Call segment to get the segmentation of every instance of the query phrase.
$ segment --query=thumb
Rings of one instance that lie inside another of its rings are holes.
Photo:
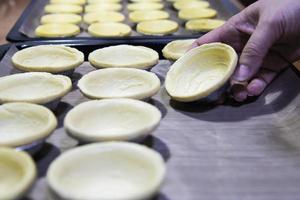
[[[247,81],[251,78],[257,73],[263,62],[263,61],[267,54],[270,49],[276,41],[277,39],[276,35],[272,29],[273,27],[267,24],[270,24],[268,23],[264,23],[260,22],[253,33],[250,37],[243,50],[239,61],[239,65],[236,70],[232,78],[233,80],[238,81]]]

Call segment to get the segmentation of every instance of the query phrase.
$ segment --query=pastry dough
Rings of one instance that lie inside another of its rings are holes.
[[[132,22],[136,23],[144,21],[154,20],[158,20],[165,19],[169,18],[169,13],[164,11],[158,10],[136,10],[138,11],[134,11],[130,13],[129,14],[129,18]]]
[[[36,104],[26,103],[8,103],[0,106],[0,124],[1,122],[0,131],[0,146],[7,146],[14,147],[26,145],[39,140],[43,139],[48,136],[53,132],[57,125],[57,121],[55,116],[50,110],[45,107]]]
[[[77,24],[81,23],[82,19],[83,18],[79,15],[75,14],[70,14],[64,13],[66,14],[48,14],[41,17],[41,24],[57,23],[61,23],[65,24],[66,23]]]
[[[237,64],[238,57],[233,48],[225,44],[219,43],[211,43],[209,44],[205,44],[189,51],[182,57],[177,60],[171,67],[166,77],[165,86],[168,93],[174,100],[185,102],[195,101],[205,97],[216,91],[226,83],[234,71]]]
[[[141,46],[123,45],[115,45],[117,46],[112,46],[99,49],[92,52],[89,56],[89,62],[94,66],[98,68],[107,68],[116,67],[133,68],[146,69],[151,67],[157,64],[159,59],[159,56],[157,52],[150,48],[145,47]]]
[[[69,13],[78,14],[82,13],[83,9],[82,6],[78,5],[66,4],[50,4],[45,6],[45,12],[48,13]]]
[[[121,22],[125,20],[125,16],[121,13],[112,11],[103,11],[99,12],[93,12],[85,14],[83,19],[85,23],[90,24],[100,22]]]
[[[148,2],[146,3],[151,2],[160,2],[163,0],[130,0],[131,2],[138,3],[143,3]]]
[[[84,142],[112,141],[123,140],[137,140],[142,139],[151,133],[159,124],[161,117],[160,111],[155,107],[150,104],[141,101],[130,99],[105,99],[103,100],[99,100],[89,101],[81,104],[69,111],[64,120],[64,127],[70,135]]]
[[[165,35],[174,33],[178,30],[179,26],[177,22],[170,20],[154,20],[150,21],[146,21],[138,23],[136,28],[138,32],[147,35]]]
[[[116,22],[107,22],[103,23],[95,23],[90,25],[88,29],[89,34],[96,37],[120,37],[129,36],[131,32],[131,27],[125,24]]]
[[[209,2],[205,1],[199,1],[196,0],[192,1],[176,1],[174,4],[174,8],[178,9],[176,10],[186,9],[195,8],[193,9],[206,8],[210,6]]]
[[[197,19],[195,20],[191,20],[187,22],[185,26],[187,30],[196,31],[200,31],[205,32],[210,31],[223,25],[225,22],[224,20],[212,19]]]
[[[76,199],[93,200],[97,199],[110,200],[134,200],[149,199],[159,191],[165,177],[166,171],[166,167],[163,159],[161,155],[155,151],[145,146],[133,143],[123,142],[106,142],[86,145],[72,149],[62,154],[51,163],[47,173],[47,181],[52,189],[60,197],[64,199]]]
[[[20,199],[26,192],[30,188],[33,183],[37,173],[36,171],[36,167],[32,159],[27,153],[14,150],[15,149],[0,147],[0,178],[1,176],[0,183],[0,199],[5,200]]]
[[[195,40],[196,39],[187,39],[185,40],[175,40],[167,44],[162,50],[163,55],[166,59],[175,60],[176,60],[183,56],[188,50],[192,44]]]
[[[142,99],[146,99],[154,95],[159,91],[160,87],[160,81],[158,77],[153,73],[138,69],[122,68],[109,68],[105,69],[97,70],[84,75],[78,82],[78,86],[82,93],[86,96],[93,99],[114,98],[123,98]]]
[[[44,24],[37,27],[35,31],[36,36],[41,37],[49,37],[47,38],[56,37],[65,37],[74,36],[80,33],[80,27],[74,24],[64,23],[58,23],[56,24]]]
[[[97,4],[92,4],[88,5],[85,7],[85,11],[86,13],[93,12],[101,12],[105,10],[112,11],[118,11],[122,10],[122,5],[117,3],[101,3]]]
[[[158,10],[163,9],[164,5],[162,3],[152,2],[143,2],[141,3],[131,3],[127,5],[127,9],[130,11],[143,10]]]
[[[41,45],[27,48],[19,51],[13,55],[12,60],[14,66],[19,69],[25,71],[38,71],[56,73],[62,72],[76,68],[84,62],[84,54],[76,49],[74,48],[68,47],[61,45]]]
[[[0,78],[0,103],[11,102],[28,102],[40,104],[45,104],[61,97],[62,97],[70,91],[72,86],[70,78],[62,75],[53,75],[49,73],[43,72],[30,72],[26,73],[15,74],[3,77]]]
[[[123,0],[88,0],[89,5],[90,4],[105,3],[118,3],[122,1]]]
[[[82,5],[86,3],[86,0],[50,0],[50,3],[55,4],[69,4]]]
[[[188,9],[183,9],[178,12],[178,15],[180,19],[186,20],[197,19],[208,18],[212,18],[216,16],[217,15],[217,11],[213,9],[209,8],[197,9],[199,8],[192,8]]]

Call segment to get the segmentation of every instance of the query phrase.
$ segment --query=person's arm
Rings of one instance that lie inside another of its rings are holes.
[[[216,42],[223,42],[229,44],[236,50],[239,55],[239,64],[232,78],[233,85],[232,90],[234,98],[238,101],[243,101],[249,96],[256,96],[261,94],[266,87],[282,69],[288,66],[287,60],[291,63],[300,59],[300,54],[300,4],[300,0],[260,0],[245,9],[230,19],[222,26],[208,33],[197,40],[192,46],[195,47],[205,43]],[[235,83],[243,82],[244,87],[238,86],[237,88]]]

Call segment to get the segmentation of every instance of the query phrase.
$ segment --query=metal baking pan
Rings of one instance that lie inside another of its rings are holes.
[[[48,4],[49,0],[32,0],[19,19],[10,31],[7,36],[7,40],[13,42],[33,40],[49,40],[50,38],[41,38],[36,37],[34,32],[36,28],[40,23],[40,19],[43,14],[44,16],[44,6]],[[126,9],[127,1],[123,1],[123,8],[122,12],[126,17],[125,23],[132,27],[132,34],[128,37],[120,37],[100,38],[100,39],[111,40],[125,39],[136,40],[147,40],[152,38],[161,39],[166,39],[170,40],[188,38],[195,38],[200,36],[205,33],[197,33],[185,30],[184,25],[185,22],[177,17],[177,11],[174,10],[171,3],[164,0],[165,9],[170,15],[170,19],[178,22],[180,26],[179,30],[173,34],[165,36],[146,36],[139,33],[135,31],[135,24],[131,22],[128,18],[128,10]],[[210,3],[212,8],[216,9],[218,11],[218,15],[216,18],[225,20],[235,14],[239,12],[240,9],[237,4],[232,2],[232,0],[208,0]],[[71,37],[74,39],[99,39],[91,36],[86,32],[87,25],[83,23],[79,26],[81,26],[81,33],[75,37]],[[66,39],[64,38],[52,38],[50,39]]]
[[[289,69],[283,72],[266,90],[260,97],[242,104],[235,103],[229,100],[222,105],[210,105],[199,102],[195,103],[180,103],[170,100],[163,86],[165,75],[171,63],[166,60],[161,59],[158,65],[153,67],[152,71],[160,77],[162,84],[160,92],[152,98],[149,102],[159,108],[163,116],[162,120],[158,128],[154,131],[153,136],[148,137],[143,143],[157,151],[164,157],[168,169],[166,181],[160,193],[154,200],[238,200],[245,199],[268,200],[298,199],[300,195],[300,122],[300,79],[299,72]],[[49,165],[58,155],[67,150],[79,146],[78,142],[67,135],[63,128],[63,118],[69,110],[80,103],[88,100],[77,90],[76,83],[81,76],[91,70],[96,70],[87,62],[75,70],[72,78],[74,85],[73,90],[63,98],[54,112],[59,120],[58,127],[55,131],[45,142],[44,147],[33,157],[38,167],[38,177],[32,189],[25,199],[38,200],[48,199],[49,192],[45,177]],[[2,59],[0,59],[0,74],[5,76],[13,72],[5,68],[11,67],[10,60],[13,53],[24,48],[42,44],[50,44],[49,41],[43,42],[30,42],[14,44],[0,47],[0,52],[3,51]],[[54,40],[51,44],[65,44],[79,49],[87,56],[91,51],[104,46],[113,45],[108,43],[104,44],[94,41],[64,42]],[[163,44],[149,42],[143,44],[160,52]],[[143,45],[136,41],[126,42],[135,45]]]

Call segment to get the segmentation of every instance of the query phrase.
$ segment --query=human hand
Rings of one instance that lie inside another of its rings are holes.
[[[266,87],[276,76],[279,72],[293,62],[300,58],[300,0],[260,0],[245,9],[230,19],[222,26],[208,33],[201,37],[193,43],[192,48],[206,43],[217,42],[222,42],[230,45],[236,50],[239,55],[239,63],[234,74],[231,79],[232,89],[232,93],[235,100],[240,101],[246,100],[248,96],[257,96],[261,94]]]

